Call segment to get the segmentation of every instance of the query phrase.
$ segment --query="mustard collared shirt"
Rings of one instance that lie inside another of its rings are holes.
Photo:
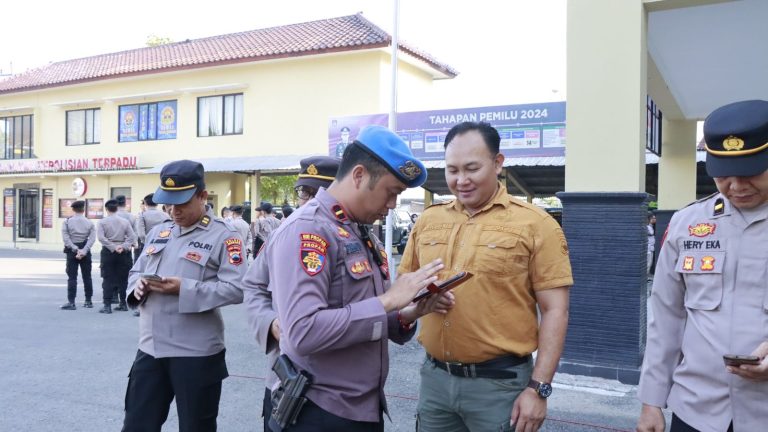
[[[461,271],[470,271],[475,276],[453,290],[456,300],[455,306],[446,315],[430,314],[422,318],[418,340],[429,354],[439,360],[472,363],[483,362],[506,354],[527,355],[536,350],[538,341],[538,324],[535,291],[571,286],[573,282],[567,244],[562,230],[555,220],[542,209],[509,196],[500,182],[498,190],[492,201],[474,215],[470,215],[458,200],[428,208],[417,220],[401,261],[399,273],[409,273],[437,258],[442,258],[445,267],[438,275],[441,281]]]

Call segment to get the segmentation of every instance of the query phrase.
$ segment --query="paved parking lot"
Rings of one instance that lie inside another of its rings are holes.
[[[98,264],[94,264],[95,308],[82,309],[82,284],[78,291],[78,310],[62,311],[57,307],[66,301],[66,280],[63,254],[54,252],[0,250],[0,385],[0,431],[119,431],[122,423],[124,395],[128,371],[136,352],[138,319],[125,311],[103,316],[97,312],[101,296]],[[549,417],[543,431],[632,431],[639,408],[635,387],[610,381],[560,375],[549,403]],[[262,431],[260,417],[265,358],[249,334],[243,306],[237,305],[224,308],[227,344],[227,359],[231,377],[224,382],[219,419],[219,431]],[[404,346],[390,345],[391,369],[386,389],[392,420],[386,427],[386,431],[412,431],[418,390],[418,369],[424,353],[416,342]],[[179,430],[173,406],[164,431]]]

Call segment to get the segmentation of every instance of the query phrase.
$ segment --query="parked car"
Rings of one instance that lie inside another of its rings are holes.
[[[392,246],[396,249],[399,254],[403,253],[408,240],[410,230],[411,222],[410,214],[406,210],[396,209],[393,213]],[[385,238],[385,220],[379,220],[374,225],[374,231],[383,242]]]

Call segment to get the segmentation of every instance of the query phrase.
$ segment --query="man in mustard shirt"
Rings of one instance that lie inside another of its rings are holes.
[[[560,227],[544,210],[511,197],[497,177],[501,173],[504,157],[499,151],[500,138],[496,129],[486,123],[464,122],[452,128],[445,139],[446,181],[457,200],[428,208],[416,222],[398,270],[406,274],[440,257],[446,266],[438,275],[443,280],[461,271],[470,271],[475,276],[453,290],[456,305],[445,315],[432,314],[422,318],[419,340],[426,350],[426,359],[421,369],[421,384],[417,415],[417,431],[480,431],[501,430],[536,431],[546,416],[546,399],[552,391],[551,383],[562,352],[568,319],[569,287],[573,284],[566,240]],[[531,354],[537,349],[535,366]]]

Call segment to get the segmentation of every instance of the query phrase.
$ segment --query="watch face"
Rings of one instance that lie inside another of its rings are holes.
[[[538,389],[538,391],[539,395],[543,398],[548,398],[552,393],[552,387],[550,384],[546,383],[541,383]]]

